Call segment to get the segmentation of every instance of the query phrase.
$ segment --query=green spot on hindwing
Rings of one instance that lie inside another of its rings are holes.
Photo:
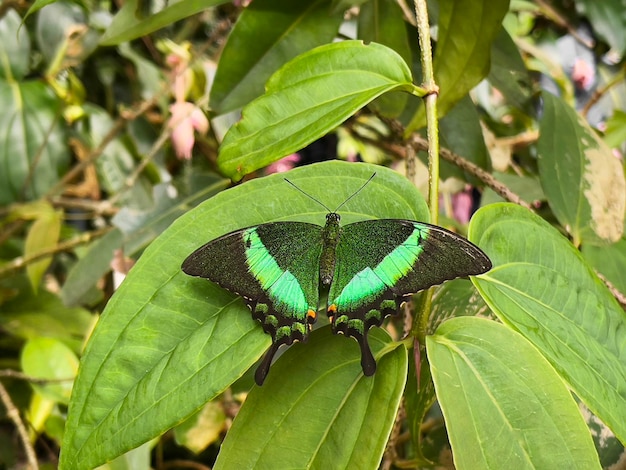
[[[276,335],[275,340],[277,341],[283,338],[284,337],[290,337],[291,335],[291,328],[288,326],[282,326],[276,330]]]
[[[276,316],[274,315],[267,315],[264,320],[264,322],[265,324],[273,326],[275,328],[277,328],[278,324],[278,320]]]
[[[364,334],[364,324],[362,320],[358,319],[351,319],[346,323],[348,324],[348,328],[355,330],[362,335]]]
[[[301,334],[303,336],[305,335],[307,330],[305,325],[299,322],[294,322],[296,323],[293,323],[291,328],[292,332]]]
[[[265,315],[266,314],[269,312],[269,308],[267,304],[263,303],[257,303],[254,308],[254,312],[256,313]]]
[[[375,309],[371,309],[366,313],[365,318],[367,320],[374,319],[378,321],[376,322],[382,322],[381,313],[380,311]]]
[[[381,310],[396,310],[398,305],[397,304],[396,300],[390,299],[386,300],[383,300],[380,305]]]

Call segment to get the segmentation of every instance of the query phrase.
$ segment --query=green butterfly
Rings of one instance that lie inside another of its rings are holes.
[[[333,212],[314,199],[328,210],[325,226],[299,222],[283,222],[267,223],[237,230],[209,242],[190,254],[182,264],[182,270],[189,275],[205,278],[242,297],[267,334],[272,336],[272,344],[255,373],[255,382],[261,386],[268,373],[273,358],[281,344],[290,345],[295,341],[305,341],[317,316],[320,283],[328,292],[327,313],[331,321],[333,333],[342,333],[356,339],[360,346],[362,371],[367,376],[373,375],[377,365],[368,344],[367,333],[372,326],[380,326],[386,316],[396,314],[411,294],[458,277],[481,274],[491,269],[491,262],[484,252],[464,238],[440,227],[416,221],[396,219],[368,220],[341,226],[337,210],[366,186],[367,182]]]

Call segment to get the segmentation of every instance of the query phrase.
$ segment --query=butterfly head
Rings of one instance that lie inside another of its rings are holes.
[[[338,213],[334,212],[329,212],[326,216],[326,220],[327,224],[338,224],[340,220],[340,216]]]

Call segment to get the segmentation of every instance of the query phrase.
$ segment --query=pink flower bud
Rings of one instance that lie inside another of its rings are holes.
[[[170,106],[171,116],[167,126],[172,129],[171,140],[176,154],[179,159],[191,159],[192,149],[195,142],[194,130],[203,134],[207,132],[209,127],[209,122],[203,112],[192,103],[188,102],[176,102]]]

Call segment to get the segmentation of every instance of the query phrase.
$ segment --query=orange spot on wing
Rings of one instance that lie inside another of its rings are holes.
[[[334,315],[337,311],[337,306],[334,304],[330,304],[332,305],[328,306],[328,310],[327,311],[329,315]]]
[[[316,315],[317,315],[316,311],[315,311],[311,309],[307,311],[307,321],[308,319],[309,323],[313,323],[316,319]]]

